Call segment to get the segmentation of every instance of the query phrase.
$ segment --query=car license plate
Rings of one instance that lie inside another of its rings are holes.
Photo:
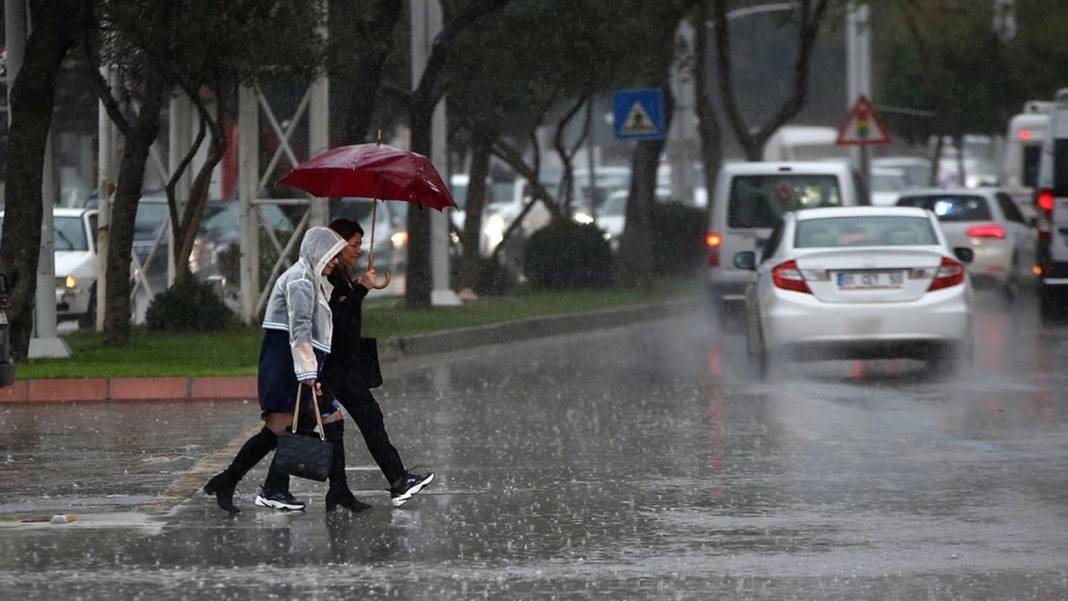
[[[894,289],[904,287],[904,271],[896,271],[849,271],[836,273],[836,282],[839,289]]]

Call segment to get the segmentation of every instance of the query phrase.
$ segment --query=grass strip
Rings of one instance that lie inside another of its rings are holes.
[[[261,328],[235,325],[222,331],[207,333],[160,333],[137,327],[132,330],[129,345],[122,347],[107,346],[101,333],[86,331],[73,332],[65,337],[72,351],[71,358],[34,360],[17,365],[16,379],[208,376],[255,376],[262,332]],[[579,291],[521,291],[507,297],[485,297],[475,302],[456,307],[438,307],[424,311],[411,311],[403,308],[403,300],[398,298],[374,299],[373,295],[364,303],[364,335],[387,338],[504,322],[534,317],[586,312],[691,297],[699,292],[699,281],[661,281],[649,290],[612,289]]]

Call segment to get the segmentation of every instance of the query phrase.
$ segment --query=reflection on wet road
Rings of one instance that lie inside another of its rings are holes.
[[[229,519],[201,494],[160,515],[137,511],[199,461],[256,424],[251,405],[133,406],[2,409],[0,427],[10,435],[0,443],[1,514],[56,513],[76,503],[93,517],[68,526],[0,526],[0,598],[161,599],[365,598],[372,595],[401,599],[710,599],[1058,599],[1068,597],[1068,420],[1065,371],[1058,365],[1068,353],[1068,324],[1042,325],[1028,296],[1006,313],[998,300],[982,298],[975,367],[952,379],[929,374],[917,361],[827,362],[784,366],[768,383],[756,380],[739,333],[720,334],[703,314],[683,315],[661,323],[483,349],[394,366],[379,396],[392,437],[408,463],[432,466],[439,481],[402,509],[390,510],[383,480],[354,436],[349,435],[350,481],[376,507],[360,516],[325,516],[321,501],[326,485],[294,481],[294,493],[311,502],[305,514],[270,514],[251,506],[263,466],[242,481],[237,502],[246,511]]]

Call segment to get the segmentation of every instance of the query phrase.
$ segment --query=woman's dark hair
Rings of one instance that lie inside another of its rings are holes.
[[[357,234],[364,235],[364,231],[356,221],[345,218],[339,218],[332,221],[328,227],[347,241]]]

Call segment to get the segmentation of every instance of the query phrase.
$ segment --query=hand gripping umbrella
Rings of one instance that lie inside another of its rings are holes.
[[[338,147],[326,151],[299,165],[281,179],[281,183],[303,190],[317,197],[366,197],[372,199],[371,247],[368,258],[368,269],[374,269],[374,245],[377,204],[378,200],[393,200],[411,203],[440,210],[456,205],[444,181],[426,156],[380,143],[371,143]],[[373,285],[377,290],[389,285],[390,275],[386,272],[384,283]]]

